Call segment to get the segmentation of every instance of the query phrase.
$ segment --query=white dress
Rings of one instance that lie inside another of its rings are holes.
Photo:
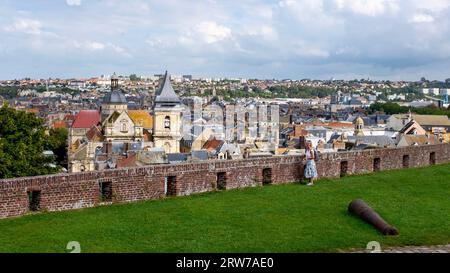
[[[318,176],[316,165],[314,158],[314,151],[312,151],[312,157],[311,154],[311,150],[306,150],[306,165],[304,171],[304,177],[309,179],[310,178],[317,178]]]

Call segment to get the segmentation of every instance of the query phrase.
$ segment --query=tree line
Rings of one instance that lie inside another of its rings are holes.
[[[382,112],[390,115],[394,114],[398,114],[407,113],[411,110],[411,112],[422,115],[447,115],[450,119],[450,108],[440,108],[434,105],[430,105],[425,107],[417,108],[405,106],[402,106],[396,103],[386,102],[388,103],[375,103],[370,106],[370,113]]]
[[[44,121],[36,116],[35,114],[22,111],[18,111],[5,105],[0,108],[0,179],[7,178],[52,174],[60,171],[67,161],[67,140],[68,134],[67,129],[52,129],[47,135],[45,132]],[[53,150],[54,156],[45,155],[44,150]]]

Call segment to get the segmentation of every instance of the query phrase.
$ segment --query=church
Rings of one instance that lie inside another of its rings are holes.
[[[69,131],[69,140],[68,155],[69,163],[68,168],[69,172],[81,172],[120,167],[133,157],[140,156],[143,151],[161,151],[161,154],[180,153],[181,127],[183,107],[180,99],[176,94],[170,82],[170,76],[166,72],[155,95],[152,116],[148,110],[129,110],[126,98],[119,86],[119,78],[114,74],[111,78],[111,90],[104,97],[99,111],[95,110],[81,110],[77,115]]]

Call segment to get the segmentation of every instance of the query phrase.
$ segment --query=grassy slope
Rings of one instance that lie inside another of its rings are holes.
[[[56,213],[46,213],[13,219],[0,220],[0,252],[64,252],[68,241],[80,241],[82,252],[296,252],[337,251],[350,248],[365,248],[367,242],[375,240],[384,245],[416,245],[450,243],[450,164],[427,168],[385,172],[336,180],[322,180],[314,188],[297,184],[270,186],[197,195],[193,196]],[[397,237],[384,237],[367,224],[347,213],[347,206],[354,198],[363,198],[387,220],[398,228],[401,235]]]

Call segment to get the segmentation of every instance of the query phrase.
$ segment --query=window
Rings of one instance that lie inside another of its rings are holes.
[[[29,191],[28,194],[29,206],[29,210],[35,212],[40,210],[41,191]]]
[[[379,158],[374,158],[373,163],[373,171],[375,172],[380,171],[381,167],[381,159]]]
[[[246,112],[245,114],[244,121],[245,119],[244,124],[244,131],[245,137],[249,137],[249,132],[250,134],[249,127],[250,113]]]
[[[171,147],[170,143],[166,142],[165,144],[164,142],[164,149],[166,153],[170,153],[171,151]]]
[[[166,116],[164,122],[164,127],[165,129],[169,129],[170,130],[171,123],[170,118],[169,116]]]
[[[348,169],[348,161],[342,161],[340,164],[340,177],[343,177],[347,175]]]
[[[226,173],[224,172],[220,172],[218,173],[217,174],[217,189],[220,190],[225,190],[226,188],[226,179],[227,181],[226,177]]]
[[[106,181],[102,182],[99,182],[100,196],[101,202],[111,202],[112,200],[112,182],[110,181]]]
[[[165,178],[165,192],[166,196],[176,196],[176,176],[169,176]]]
[[[402,159],[403,163],[402,164],[403,168],[409,168],[409,163],[410,159],[409,155],[403,155],[403,161]]]
[[[430,153],[429,164],[431,165],[435,165],[436,163],[436,154],[437,153],[434,152]]]
[[[272,183],[272,169],[270,168],[266,168],[264,169],[263,170],[263,185],[268,185]]]
[[[128,124],[126,120],[122,120],[121,123],[121,131],[124,132],[128,132]]]

